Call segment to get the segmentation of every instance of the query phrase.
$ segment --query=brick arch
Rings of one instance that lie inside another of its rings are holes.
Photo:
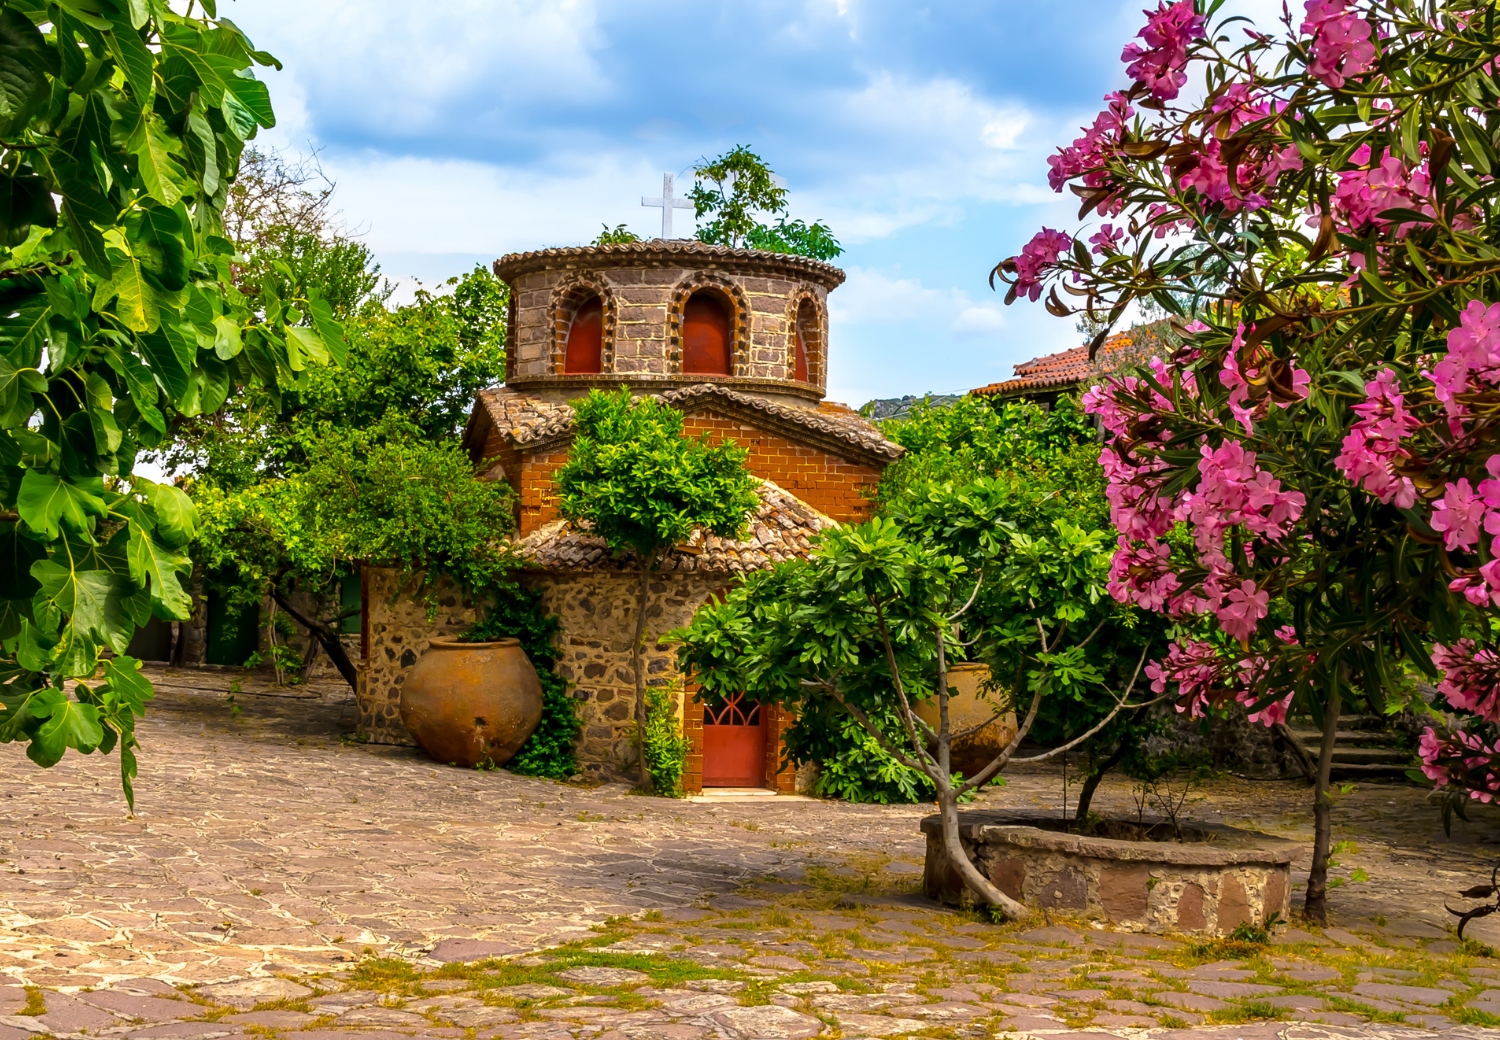
[[[563,375],[568,334],[573,314],[578,305],[591,296],[597,295],[602,302],[603,320],[601,351],[601,373],[611,373],[614,367],[614,353],[618,308],[616,298],[609,284],[593,272],[580,272],[571,275],[559,282],[552,290],[548,311],[551,327],[551,374]]]
[[[794,379],[795,357],[795,343],[798,317],[803,301],[809,301],[817,318],[812,340],[806,343],[808,368],[807,385],[821,388],[825,385],[828,321],[825,303],[811,287],[803,285],[789,296],[787,315],[784,379],[790,380]]]
[[[683,279],[673,288],[668,310],[668,337],[667,368],[668,374],[681,374],[682,368],[684,310],[689,297],[701,290],[713,290],[726,297],[729,304],[731,324],[731,377],[744,377],[749,375],[750,355],[749,344],[750,306],[748,298],[739,284],[720,275],[703,272],[694,272]]]

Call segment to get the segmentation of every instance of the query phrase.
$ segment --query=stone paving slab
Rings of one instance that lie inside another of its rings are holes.
[[[1331,895],[1336,928],[1284,930],[1270,946],[1237,947],[1117,933],[1065,916],[1002,927],[927,902],[919,894],[924,806],[861,806],[771,798],[676,802],[436,765],[412,751],[351,743],[352,702],[338,685],[288,691],[245,680],[230,710],[227,673],[157,672],[159,695],[143,725],[137,813],[125,813],[113,759],[75,757],[44,773],[18,755],[0,756],[0,811],[12,825],[0,833],[0,1040],[109,1035],[143,1040],[464,1038],[495,1040],[809,1040],[815,1037],[1221,1037],[1225,1040],[1396,1040],[1439,1033],[1500,1040],[1500,966],[1453,942],[1441,902],[1488,872],[1500,833],[1500,812],[1477,806],[1448,839],[1420,789],[1363,784],[1336,803],[1341,885]],[[1185,815],[1309,840],[1308,793],[1301,785],[1218,780],[1193,795]],[[1017,771],[980,806],[1056,807],[1061,789],[1056,773]],[[1096,797],[1099,810],[1129,805],[1128,784],[1107,780]],[[1500,921],[1470,926],[1480,942],[1500,943]],[[1357,866],[1373,880],[1348,881]]]

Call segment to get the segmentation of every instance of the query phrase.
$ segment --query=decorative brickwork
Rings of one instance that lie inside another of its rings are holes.
[[[789,297],[786,317],[788,332],[788,341],[785,351],[784,379],[794,380],[794,357],[797,326],[802,306],[806,302],[812,309],[815,319],[804,338],[807,355],[808,384],[825,387],[825,361],[827,337],[827,316],[825,303],[811,286],[801,286]]]
[[[806,383],[791,378],[797,303],[811,298],[822,323],[828,291],[842,282],[844,274],[829,265],[799,257],[675,241],[553,250],[508,256],[496,262],[494,272],[511,286],[514,315],[510,328],[508,386],[569,396],[592,386],[614,386],[625,376],[638,389],[653,384],[663,389],[700,382],[704,376],[684,376],[681,367],[681,315],[684,302],[696,289],[711,288],[723,294],[732,305],[733,374],[715,381],[793,398],[820,399],[825,389],[826,370],[821,338]],[[606,311],[606,350],[612,355],[600,375],[564,374],[559,347],[571,314],[567,307],[584,287],[602,296]]]
[[[602,373],[613,372],[613,350],[618,308],[615,296],[607,283],[594,272],[586,271],[573,274],[559,282],[553,289],[549,309],[552,328],[551,371],[563,373],[567,342],[572,321],[579,305],[592,296],[597,296],[603,304]]]

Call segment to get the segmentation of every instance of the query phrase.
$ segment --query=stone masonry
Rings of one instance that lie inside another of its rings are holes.
[[[687,298],[700,289],[715,291],[730,306],[733,355],[732,385],[802,398],[821,397],[826,380],[827,292],[843,282],[843,272],[827,264],[806,258],[678,241],[654,241],[612,246],[545,250],[508,256],[496,262],[495,273],[513,288],[513,309],[507,386],[529,390],[576,391],[589,386],[616,386],[626,377],[633,388],[653,383],[664,388],[699,381],[681,373],[681,320]],[[602,300],[604,313],[603,374],[587,376],[560,374],[560,361],[573,311],[580,301],[596,294]],[[816,328],[808,344],[808,384],[792,379],[792,353],[798,309],[806,299],[817,313]]]

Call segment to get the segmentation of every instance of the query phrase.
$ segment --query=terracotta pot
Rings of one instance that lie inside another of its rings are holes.
[[[989,720],[997,708],[1008,703],[1009,695],[1004,691],[985,688],[991,677],[990,668],[984,664],[964,662],[951,665],[948,672],[950,691],[949,712],[950,730],[957,731]],[[1014,711],[1008,711],[976,733],[954,743],[951,752],[951,764],[954,770],[968,776],[975,775],[1004,749],[1017,733],[1017,721]],[[935,730],[939,726],[938,700],[934,697],[918,703],[916,713]]]
[[[493,642],[469,643],[433,640],[407,676],[400,698],[400,713],[403,724],[422,748],[438,762],[471,767],[481,764],[500,766],[509,761],[539,724],[542,712],[542,689],[537,673],[516,639],[506,639]]]

